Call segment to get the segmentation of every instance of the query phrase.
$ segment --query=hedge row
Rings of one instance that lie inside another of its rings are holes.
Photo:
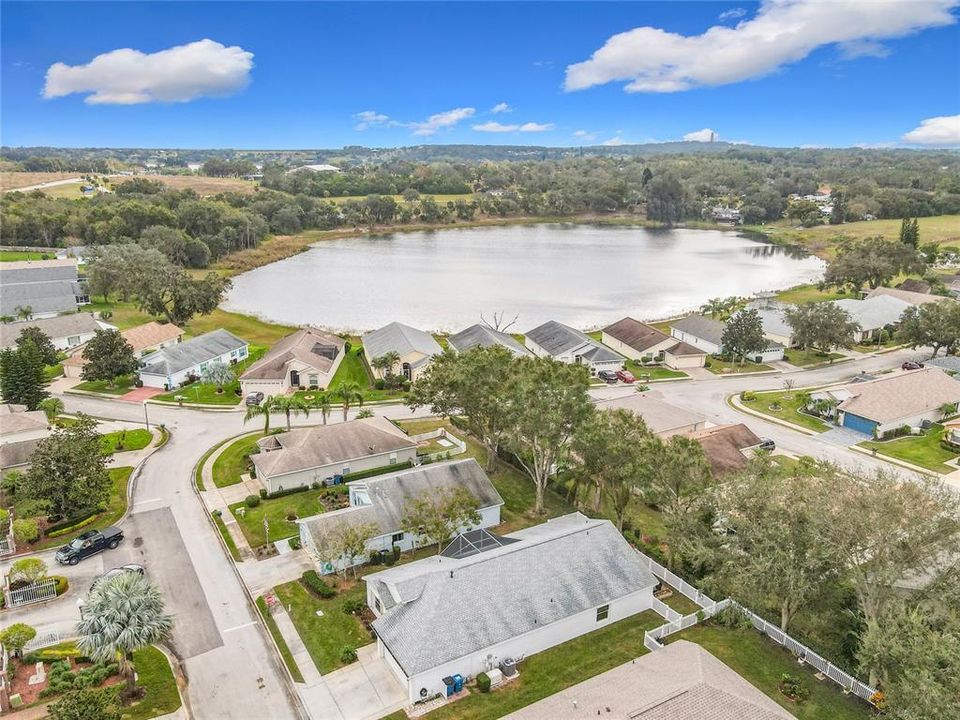
[[[343,476],[344,482],[349,482],[379,475],[411,468],[413,465],[412,461],[405,461],[405,462],[354,472]]]

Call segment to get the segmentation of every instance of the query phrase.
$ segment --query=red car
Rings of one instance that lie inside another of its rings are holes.
[[[616,374],[619,380],[625,383],[634,383],[636,379],[629,371],[623,370],[619,370]]]

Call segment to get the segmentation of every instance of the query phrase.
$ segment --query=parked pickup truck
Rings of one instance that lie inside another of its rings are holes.
[[[101,531],[89,531],[82,534],[56,552],[56,559],[58,563],[63,564],[76,565],[81,560],[87,557],[98,553],[106,549],[115,549],[123,539],[123,532],[119,528],[109,527]]]

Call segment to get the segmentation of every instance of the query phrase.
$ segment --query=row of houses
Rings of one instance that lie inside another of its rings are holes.
[[[55,259],[4,262],[0,268],[0,316],[14,318],[26,315],[33,318],[48,318],[62,313],[76,312],[80,306],[90,304],[89,293],[85,281],[80,279],[78,273],[78,262],[76,258],[67,257]]]

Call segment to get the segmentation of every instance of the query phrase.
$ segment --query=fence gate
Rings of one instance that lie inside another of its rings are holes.
[[[5,556],[11,554],[15,552],[15,546],[11,538],[7,536],[0,536],[0,556]]]
[[[49,578],[24,587],[8,591],[10,606],[17,607],[47,600],[56,597],[56,580]]]

